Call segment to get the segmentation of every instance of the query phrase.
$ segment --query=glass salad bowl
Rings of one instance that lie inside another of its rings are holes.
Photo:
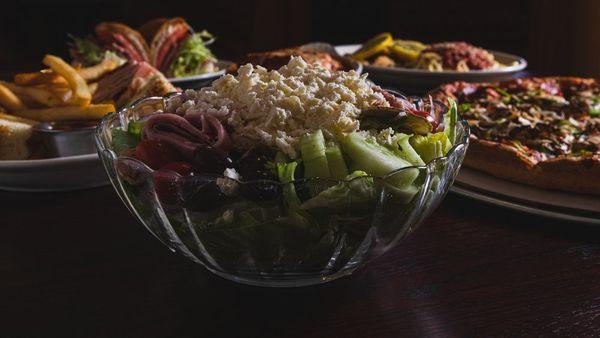
[[[382,177],[359,175],[343,180],[315,178],[295,179],[285,183],[264,179],[245,181],[223,176],[188,176],[179,180],[177,185],[161,185],[161,177],[165,172],[153,170],[145,164],[116,150],[113,143],[114,129],[127,130],[129,124],[151,114],[163,113],[174,95],[164,97],[152,97],[143,99],[120,111],[106,116],[98,126],[96,134],[97,149],[114,188],[125,205],[146,228],[167,247],[227,279],[246,284],[277,287],[302,286],[326,282],[349,274],[392,248],[418,227],[421,223],[438,205],[449,189],[459,169],[468,145],[469,129],[465,121],[457,121],[455,128],[455,143],[445,156],[434,158],[425,165],[406,167],[392,172]],[[159,196],[166,190],[186,202],[175,206]],[[226,195],[222,191],[226,186],[235,187],[238,193]],[[397,183],[409,179],[413,183],[399,190]]]

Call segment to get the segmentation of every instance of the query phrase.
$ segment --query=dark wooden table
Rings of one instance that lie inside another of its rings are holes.
[[[300,337],[499,336],[591,336],[600,335],[600,229],[519,214],[450,195],[422,227],[396,248],[352,276],[321,286],[290,289],[271,289],[238,285],[215,276],[167,250],[133,219],[109,187],[81,191],[49,194],[0,193],[0,337],[221,337]]]

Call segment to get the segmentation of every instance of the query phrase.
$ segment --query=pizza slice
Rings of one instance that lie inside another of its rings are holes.
[[[458,100],[460,116],[468,121],[471,128],[471,143],[465,161],[466,165],[502,178],[538,187],[581,193],[600,195],[600,90],[595,80],[571,77],[548,77],[544,78],[524,78],[496,83],[471,83],[459,82],[443,85],[429,94],[445,103],[448,97]]]

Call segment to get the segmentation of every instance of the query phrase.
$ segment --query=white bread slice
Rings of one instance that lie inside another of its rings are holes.
[[[30,152],[28,148],[27,143],[32,134],[32,126],[39,122],[11,115],[0,113],[0,160],[24,160],[30,158]]]

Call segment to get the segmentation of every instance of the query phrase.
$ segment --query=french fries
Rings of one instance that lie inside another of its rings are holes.
[[[96,91],[98,87],[98,83],[96,82],[92,82],[94,83],[89,83],[88,85],[89,91],[93,96]]]
[[[74,68],[58,57],[51,55],[46,55],[43,60],[43,63],[52,69],[56,73],[64,77],[67,81],[72,91],[72,95],[69,103],[81,106],[86,106],[90,104],[92,96],[85,81]]]
[[[45,69],[38,72],[24,73],[16,74],[14,78],[14,83],[24,86],[47,84],[60,85],[68,86],[69,84],[65,78],[51,69]],[[98,64],[90,67],[74,69],[87,82],[95,81],[104,75],[114,70],[123,64],[122,60],[114,58],[106,58]]]
[[[124,62],[120,59],[112,58],[105,58],[98,64],[90,67],[79,69],[78,72],[81,77],[88,82],[96,80],[107,73],[112,71],[121,66]]]
[[[0,104],[7,109],[11,111],[21,110],[26,109],[26,107],[20,98],[8,88],[0,82]]]
[[[5,120],[24,123],[32,126],[38,123],[38,121],[28,119],[12,115],[6,114],[2,112],[2,107],[0,107],[0,119]]]
[[[50,107],[65,105],[65,102],[61,101],[54,93],[46,89],[38,87],[26,87],[17,85],[12,83],[4,82],[0,82],[3,85],[8,88],[20,97],[24,96],[33,100],[34,101]]]
[[[72,93],[69,87],[68,87],[47,86],[43,87],[50,91],[63,102],[66,103],[71,102]]]
[[[103,118],[107,114],[115,111],[114,105],[110,104],[92,104],[87,106],[76,106],[58,107],[38,109],[28,109],[15,111],[14,114],[21,117],[34,120],[46,122],[69,120],[95,120]]]
[[[46,55],[43,60],[44,64],[50,68],[36,72],[16,74],[13,83],[0,81],[0,112],[5,112],[16,118],[23,118],[35,121],[47,122],[69,120],[97,120],[102,118],[108,113],[116,111],[114,102],[106,102],[91,104],[92,95],[98,89],[98,83],[93,81],[121,66],[124,61],[120,59],[107,58],[98,65],[86,68],[75,69],[63,60],[53,55]]]
[[[21,73],[14,76],[14,82],[18,85],[24,86],[28,86],[46,84],[60,85],[67,86],[69,85],[65,78],[58,74],[50,70],[43,70],[39,72],[29,73]]]

